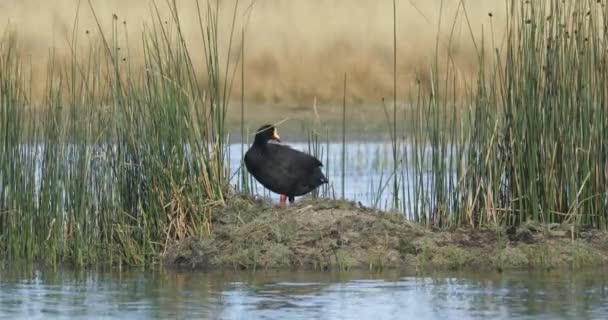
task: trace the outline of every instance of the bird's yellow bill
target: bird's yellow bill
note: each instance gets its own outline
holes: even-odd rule
[[[280,135],[279,137],[278,132],[276,128],[274,128],[273,133],[273,138],[279,141],[280,141]]]

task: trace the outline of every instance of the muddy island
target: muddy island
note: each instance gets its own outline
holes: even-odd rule
[[[254,270],[258,269],[339,270],[367,269],[374,271],[397,269],[422,271],[431,270],[533,270],[564,268],[575,269],[594,266],[605,266],[608,261],[608,233],[594,229],[576,228],[569,225],[543,225],[531,222],[517,227],[435,229],[409,222],[399,213],[384,212],[360,207],[354,203],[343,201],[305,199],[285,209],[263,201],[243,196],[234,196],[222,207],[214,211],[211,237],[199,239],[188,238],[169,245],[162,257],[164,265],[171,268],[205,270]]]

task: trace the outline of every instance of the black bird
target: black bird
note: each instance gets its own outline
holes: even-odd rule
[[[295,196],[299,196],[309,193],[321,185],[329,182],[320,169],[324,165],[316,158],[310,155],[287,146],[280,143],[280,138],[275,127],[271,125],[264,125],[257,132],[253,143],[245,155],[244,160],[247,169],[263,186],[272,191],[281,195],[282,202],[284,202],[283,195],[287,197],[290,203],[293,203]]]

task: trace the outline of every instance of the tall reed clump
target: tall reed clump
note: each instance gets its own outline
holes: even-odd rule
[[[218,49],[220,40],[218,3],[209,1],[199,6],[201,41],[205,50],[204,73],[197,71],[182,34],[175,2],[168,1],[172,21],[162,22],[158,8],[153,9],[154,22],[142,36],[145,67],[142,73],[132,69],[127,40],[119,40],[122,33],[126,34],[127,23],[114,14],[111,32],[106,33],[99,27],[99,39],[79,44],[74,36],[70,43],[72,61],[65,65],[49,64],[46,97],[39,105],[32,105],[27,95],[29,87],[18,52],[18,41],[9,35],[3,37],[0,48],[0,236],[0,256],[7,260],[42,261],[50,265],[69,263],[81,266],[97,263],[140,265],[154,260],[169,242],[189,237],[204,237],[212,231],[211,207],[223,203],[228,189],[228,180],[225,164],[226,141],[224,124],[230,92],[227,70],[231,61],[220,60]],[[73,34],[81,32],[76,25]]]
[[[25,108],[28,99],[27,90],[24,85],[26,78],[24,70],[16,49],[16,39],[12,33],[5,33],[0,44],[0,177],[0,224],[1,228],[0,247],[5,252],[22,250],[23,255],[31,256],[33,230],[20,226],[23,218],[15,206],[20,203],[29,208],[33,207],[33,197],[34,183],[32,165],[34,158],[33,154],[23,154],[23,150],[18,141],[23,138],[26,125]],[[26,158],[26,161],[13,161],[21,157]],[[14,243],[21,241],[20,247]],[[26,237],[30,241],[23,241]]]
[[[446,76],[432,78],[433,93],[423,92],[415,104],[418,120],[424,123],[416,131],[416,144],[408,158],[414,172],[409,178],[413,188],[413,209],[417,220],[440,225],[458,224],[476,226],[499,223],[516,224],[529,220],[547,223],[567,223],[603,228],[608,227],[607,193],[608,163],[608,82],[608,8],[605,1],[581,0],[509,1],[505,4],[509,7],[505,39],[496,39],[485,30],[484,39],[474,39],[478,49],[478,77],[467,84],[469,89],[464,97],[457,97],[454,89],[461,79],[448,55]],[[421,164],[423,158],[430,160],[432,170],[426,170]],[[439,123],[438,118],[447,120],[450,130]],[[465,106],[464,112],[458,113],[455,106]],[[463,1],[461,8],[466,20],[466,8]],[[493,22],[491,12],[488,17],[491,27]]]

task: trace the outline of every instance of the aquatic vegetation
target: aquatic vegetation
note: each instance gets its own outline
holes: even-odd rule
[[[424,158],[422,143],[415,143],[413,160],[416,171],[410,178],[420,181],[414,192],[414,208],[416,220],[435,225],[454,224],[476,226],[491,224],[520,224],[528,220],[586,225],[601,228],[607,227],[605,158],[606,124],[606,92],[607,9],[604,3],[595,1],[547,1],[529,2],[509,1],[509,25],[505,39],[495,39],[492,34],[479,40],[479,77],[471,81],[469,95],[462,100],[456,99],[452,87],[458,76],[458,70],[448,61],[447,73],[434,79],[431,84],[435,91],[421,96],[415,105],[420,122],[429,127],[419,130],[416,140],[430,143],[430,158]],[[421,182],[423,173],[419,163],[432,162],[430,185]],[[440,119],[447,120],[451,128],[447,130],[441,126]],[[466,106],[462,114],[457,106]]]
[[[0,45],[0,123],[0,251],[4,260],[42,261],[50,265],[66,262],[81,266],[99,262],[114,264],[141,264],[151,261],[160,254],[168,241],[210,234],[210,207],[223,202],[228,189],[225,161],[226,136],[224,124],[231,84],[223,80],[233,62],[220,61],[217,50],[219,41],[226,36],[218,34],[217,10],[210,1],[205,8],[199,6],[202,42],[205,47],[205,87],[200,84],[200,71],[195,68],[181,34],[177,17],[169,22],[157,20],[142,37],[146,70],[142,73],[130,72],[128,50],[120,50],[119,33],[127,25],[114,16],[111,33],[87,44],[70,43],[74,50],[86,44],[89,50],[75,51],[69,65],[49,65],[46,98],[37,106],[28,95],[29,84],[23,59],[19,55],[18,41],[9,32]],[[74,34],[85,31],[74,25]]]
[[[390,197],[391,203],[387,208],[399,209],[411,220],[434,226],[463,225],[473,227],[501,224],[521,224],[529,220],[556,223],[571,223],[601,228],[607,228],[606,173],[605,143],[607,139],[606,102],[608,97],[606,89],[607,22],[608,10],[603,2],[591,1],[505,1],[509,12],[505,38],[494,39],[492,13],[488,13],[489,31],[476,38],[467,16],[467,8],[463,2],[452,26],[464,24],[477,48],[477,78],[465,78],[451,56],[436,56],[429,78],[417,78],[418,95],[408,98],[401,120],[384,105],[391,150],[371,157],[378,166],[393,166],[391,171],[377,170],[382,180],[390,175],[392,189],[372,181],[369,190],[375,190],[373,198]],[[437,46],[452,46],[451,39],[438,39]],[[464,83],[467,89],[464,96],[459,95],[458,87]],[[403,138],[397,138],[395,124]]]
[[[216,214],[235,190],[247,194],[268,195],[243,168],[229,167],[231,155],[226,117],[246,38],[243,26],[240,48],[231,48],[236,36],[237,7],[228,33],[220,33],[218,7],[212,1],[197,3],[201,42],[204,47],[203,67],[198,69],[184,39],[177,14],[167,23],[157,16],[142,36],[144,71],[131,70],[128,41],[120,36],[128,24],[114,16],[110,33],[99,28],[100,37],[85,43],[68,41],[71,51],[69,64],[49,63],[45,98],[39,103],[32,98],[27,60],[19,54],[19,39],[8,31],[0,42],[0,248],[3,260],[41,261],[50,265],[70,263],[80,266],[100,263],[140,265],[155,261],[174,242],[186,239],[208,239],[217,234]],[[454,61],[451,39],[437,38],[437,53],[433,63],[412,82],[417,94],[406,99],[395,94],[399,79],[394,68],[392,101],[383,106],[387,143],[372,150],[350,152],[346,147],[349,118],[356,109],[348,107],[348,74],[344,76],[342,118],[336,129],[319,121],[305,125],[308,152],[327,162],[326,173],[334,182],[313,193],[313,197],[348,198],[344,178],[348,170],[374,170],[364,181],[371,206],[400,212],[405,217],[420,224],[436,227],[494,228],[523,225],[531,221],[601,229],[608,227],[606,157],[608,136],[607,91],[608,9],[604,2],[567,0],[504,1],[508,9],[505,38],[495,39],[491,13],[481,36],[476,36],[467,17],[467,6],[462,2],[451,26],[464,25],[477,49],[477,76],[467,79]],[[259,239],[268,247],[251,248],[247,232],[264,233],[264,237],[279,237],[290,226],[278,220],[272,227],[259,220],[260,229],[243,229],[239,242],[230,244],[235,255],[224,258],[223,263],[253,267],[275,263],[288,266],[304,254],[314,257],[315,252],[297,252],[293,256],[283,237],[277,243]],[[390,234],[391,244],[374,242],[365,260],[346,251],[327,251],[309,260],[321,267],[335,263],[345,270],[360,260],[375,271],[391,264],[398,248]],[[419,266],[441,262],[454,267],[472,263],[458,250],[446,250],[421,244],[422,255],[418,255]],[[511,255],[521,264],[554,265],[553,257],[501,249],[497,262],[502,268]],[[241,80],[241,159],[251,133],[246,124],[245,83]],[[574,242],[558,252],[575,257],[572,265],[587,264],[585,252]],[[220,57],[219,41],[228,42],[228,57]],[[330,133],[340,132],[341,143],[330,142]],[[330,157],[341,153],[342,158],[330,165]],[[87,32],[80,29],[76,23],[72,33]],[[394,49],[399,37],[394,26]],[[400,113],[402,98],[407,104]],[[397,49],[393,51],[396,66]]]

